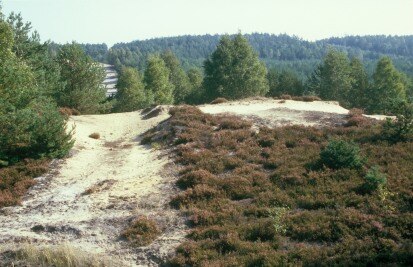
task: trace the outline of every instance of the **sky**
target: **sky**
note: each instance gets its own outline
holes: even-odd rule
[[[12,11],[21,12],[24,19],[31,22],[44,41],[51,40],[60,43],[64,43],[74,41],[82,43],[106,43],[110,46],[115,43],[154,38],[192,34],[200,35],[204,34],[247,33],[253,32],[278,34],[283,33],[300,37],[307,40],[316,40],[334,36],[378,34],[393,35],[413,35],[413,0],[0,0],[3,6],[3,13],[8,14]]]

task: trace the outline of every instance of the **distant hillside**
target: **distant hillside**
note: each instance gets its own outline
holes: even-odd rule
[[[355,56],[363,59],[369,72],[372,72],[376,60],[384,55],[389,55],[394,61],[397,68],[413,76],[413,36],[351,36],[340,38],[332,38],[311,42],[290,35],[252,34],[245,35],[260,57],[269,67],[276,67],[282,69],[287,68],[297,71],[303,77],[312,72],[316,64],[318,64],[329,47],[334,47],[347,52],[350,57]],[[105,59],[109,64],[133,66],[144,69],[146,57],[152,53],[158,53],[170,49],[180,58],[185,69],[202,66],[203,61],[213,52],[221,36],[215,35],[192,36],[188,35],[176,37],[158,38],[141,41],[135,41],[128,43],[118,43],[108,50],[104,45],[84,45],[85,51],[95,59],[101,61]]]

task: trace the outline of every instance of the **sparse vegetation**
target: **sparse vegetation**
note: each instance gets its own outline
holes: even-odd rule
[[[320,129],[308,127],[292,126],[271,129],[263,127],[257,133],[251,129],[251,125],[236,116],[230,119],[234,125],[245,125],[237,128],[221,127],[228,120],[223,116],[213,116],[204,114],[194,107],[183,106],[172,109],[169,124],[173,131],[166,134],[164,128],[152,132],[150,137],[176,146],[177,161],[184,166],[177,184],[183,191],[171,200],[171,204],[187,214],[192,230],[187,241],[177,249],[177,255],[170,260],[171,266],[267,266],[290,265],[362,265],[371,264],[408,265],[413,254],[410,229],[413,216],[410,207],[412,179],[413,142],[391,144],[386,142],[378,142],[375,136],[380,134],[382,125],[373,123],[362,127],[352,126]],[[384,186],[384,174],[388,179],[384,190],[379,190],[378,194],[367,194],[362,188],[368,183],[379,188]],[[322,150],[330,168],[312,168]],[[361,168],[361,155],[366,155],[365,166],[380,166],[381,172]]]
[[[157,237],[161,233],[157,226],[156,222],[143,216],[142,216],[137,219],[133,221],[129,227],[122,232],[121,237],[126,239],[130,242],[135,246],[146,246],[153,242]]]
[[[49,160],[26,160],[13,166],[5,168],[0,168],[0,208],[7,206],[11,206],[19,204],[21,199],[30,187],[35,184],[34,178],[42,175],[48,171],[49,165]]]
[[[212,103],[209,104],[219,104],[228,102],[228,100],[224,98],[220,97],[210,102]]]
[[[100,139],[100,134],[96,132],[93,133],[88,136],[93,139]]]
[[[119,266],[120,262],[109,259],[105,256],[97,255],[92,255],[88,252],[81,251],[67,245],[55,246],[40,246],[32,244],[21,245],[21,247],[15,251],[9,251],[10,255],[2,263],[7,263],[7,266],[31,266],[48,267],[52,266],[57,267],[76,267],[80,266],[89,267],[104,267]]]

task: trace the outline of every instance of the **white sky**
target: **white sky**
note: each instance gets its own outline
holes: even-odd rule
[[[100,43],[104,42],[110,45],[119,42],[126,42],[151,38],[192,34],[236,33],[240,30],[244,33],[261,32],[278,34],[285,33],[301,37],[308,40],[314,40],[334,36],[375,34],[398,35],[413,35],[413,0],[2,0],[3,7],[3,12],[7,14],[12,11],[21,12],[25,21],[31,21],[34,27],[40,34],[43,40],[49,39],[61,43],[73,41],[84,43]]]

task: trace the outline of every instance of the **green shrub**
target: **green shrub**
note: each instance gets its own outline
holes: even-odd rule
[[[383,126],[382,132],[382,136],[386,139],[392,142],[406,141],[413,133],[413,104],[409,103],[404,103],[404,102],[397,106],[397,119],[392,119],[388,118]]]
[[[21,160],[27,158],[52,158],[65,156],[73,145],[72,134],[66,132],[66,120],[58,111],[55,105],[45,102],[40,101],[32,103],[26,108],[4,114],[0,114],[0,162],[4,163],[1,165],[8,165],[16,163]]]
[[[343,140],[333,140],[328,143],[326,149],[322,150],[320,154],[321,162],[328,167],[333,169],[348,168],[360,168],[362,165],[362,160],[359,155],[360,149],[355,143],[351,142],[347,142]]]
[[[365,181],[363,186],[364,188],[367,192],[371,192],[382,189],[385,184],[386,186],[387,180],[386,175],[380,172],[378,167],[374,165],[367,173],[365,177]]]

